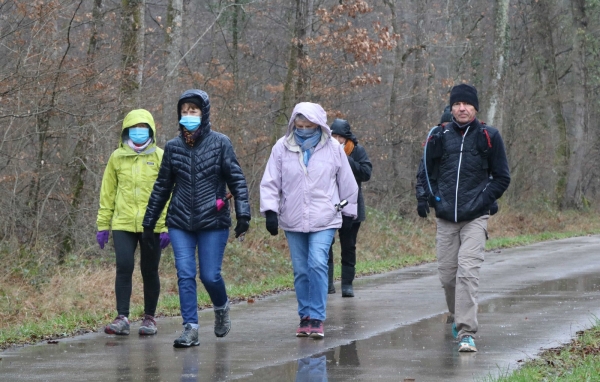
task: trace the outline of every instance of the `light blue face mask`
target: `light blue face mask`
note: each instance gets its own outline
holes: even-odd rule
[[[129,130],[128,135],[129,133],[129,138],[136,144],[142,144],[146,142],[148,140],[149,136],[149,128],[145,127],[130,127]]]
[[[179,122],[182,125],[190,132],[194,131],[200,126],[201,122],[201,117],[199,116],[192,116],[188,115],[186,116],[182,116]]]
[[[300,129],[296,128],[296,132],[297,136],[304,139],[313,136],[316,132],[318,128],[319,127],[315,127],[313,128],[308,128]]]

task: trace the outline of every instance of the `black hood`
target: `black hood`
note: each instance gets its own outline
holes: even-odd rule
[[[333,123],[331,124],[330,128],[332,133],[343,137],[352,141],[356,144],[358,143],[357,139],[351,131],[351,127],[347,120],[341,119],[335,119]]]
[[[197,89],[191,89],[185,91],[180,97],[177,106],[178,122],[181,118],[181,108],[182,104],[187,102],[192,103],[200,107],[202,113],[201,124],[199,129],[203,129],[210,124],[210,104],[209,97],[207,93],[201,90]],[[183,128],[180,124],[180,129]]]

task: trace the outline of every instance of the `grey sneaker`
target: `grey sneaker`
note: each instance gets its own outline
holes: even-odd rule
[[[144,317],[143,321],[138,331],[140,335],[153,335],[157,333],[157,329],[156,322],[153,316],[145,314]]]
[[[128,319],[123,315],[118,315],[113,322],[104,327],[104,332],[108,334],[123,335],[130,335],[130,325]]]
[[[229,299],[224,308],[220,309],[215,309],[214,311],[215,315],[215,319],[214,332],[217,337],[225,337],[229,332],[231,328],[231,323],[229,315],[230,307]]]
[[[180,336],[180,337],[175,340],[173,346],[177,348],[184,348],[194,346],[199,346],[198,329],[193,327],[189,323],[184,326],[184,330]]]

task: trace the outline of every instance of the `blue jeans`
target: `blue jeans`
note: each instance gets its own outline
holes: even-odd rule
[[[326,317],[327,289],[328,289],[328,253],[336,229],[328,229],[321,231],[308,233],[285,231],[286,236],[290,250],[290,254],[294,272],[294,284],[298,305],[298,313],[301,318],[307,317],[324,321]]]
[[[177,270],[181,314],[183,319],[183,325],[189,323],[198,324],[197,290],[196,277],[197,272],[196,253],[196,247],[198,250],[198,260],[200,272],[200,279],[208,293],[214,306],[222,306],[226,304],[227,298],[225,283],[221,276],[221,268],[225,248],[229,234],[229,229],[206,230],[193,232],[169,227],[169,233],[174,254],[175,265]]]

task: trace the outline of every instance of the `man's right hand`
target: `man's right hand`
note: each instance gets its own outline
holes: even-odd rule
[[[266,220],[266,228],[269,233],[274,236],[278,235],[278,220],[277,213],[273,211],[270,210],[265,212]]]
[[[420,201],[418,202],[417,211],[419,216],[425,219],[430,212],[429,206],[427,201]]]

